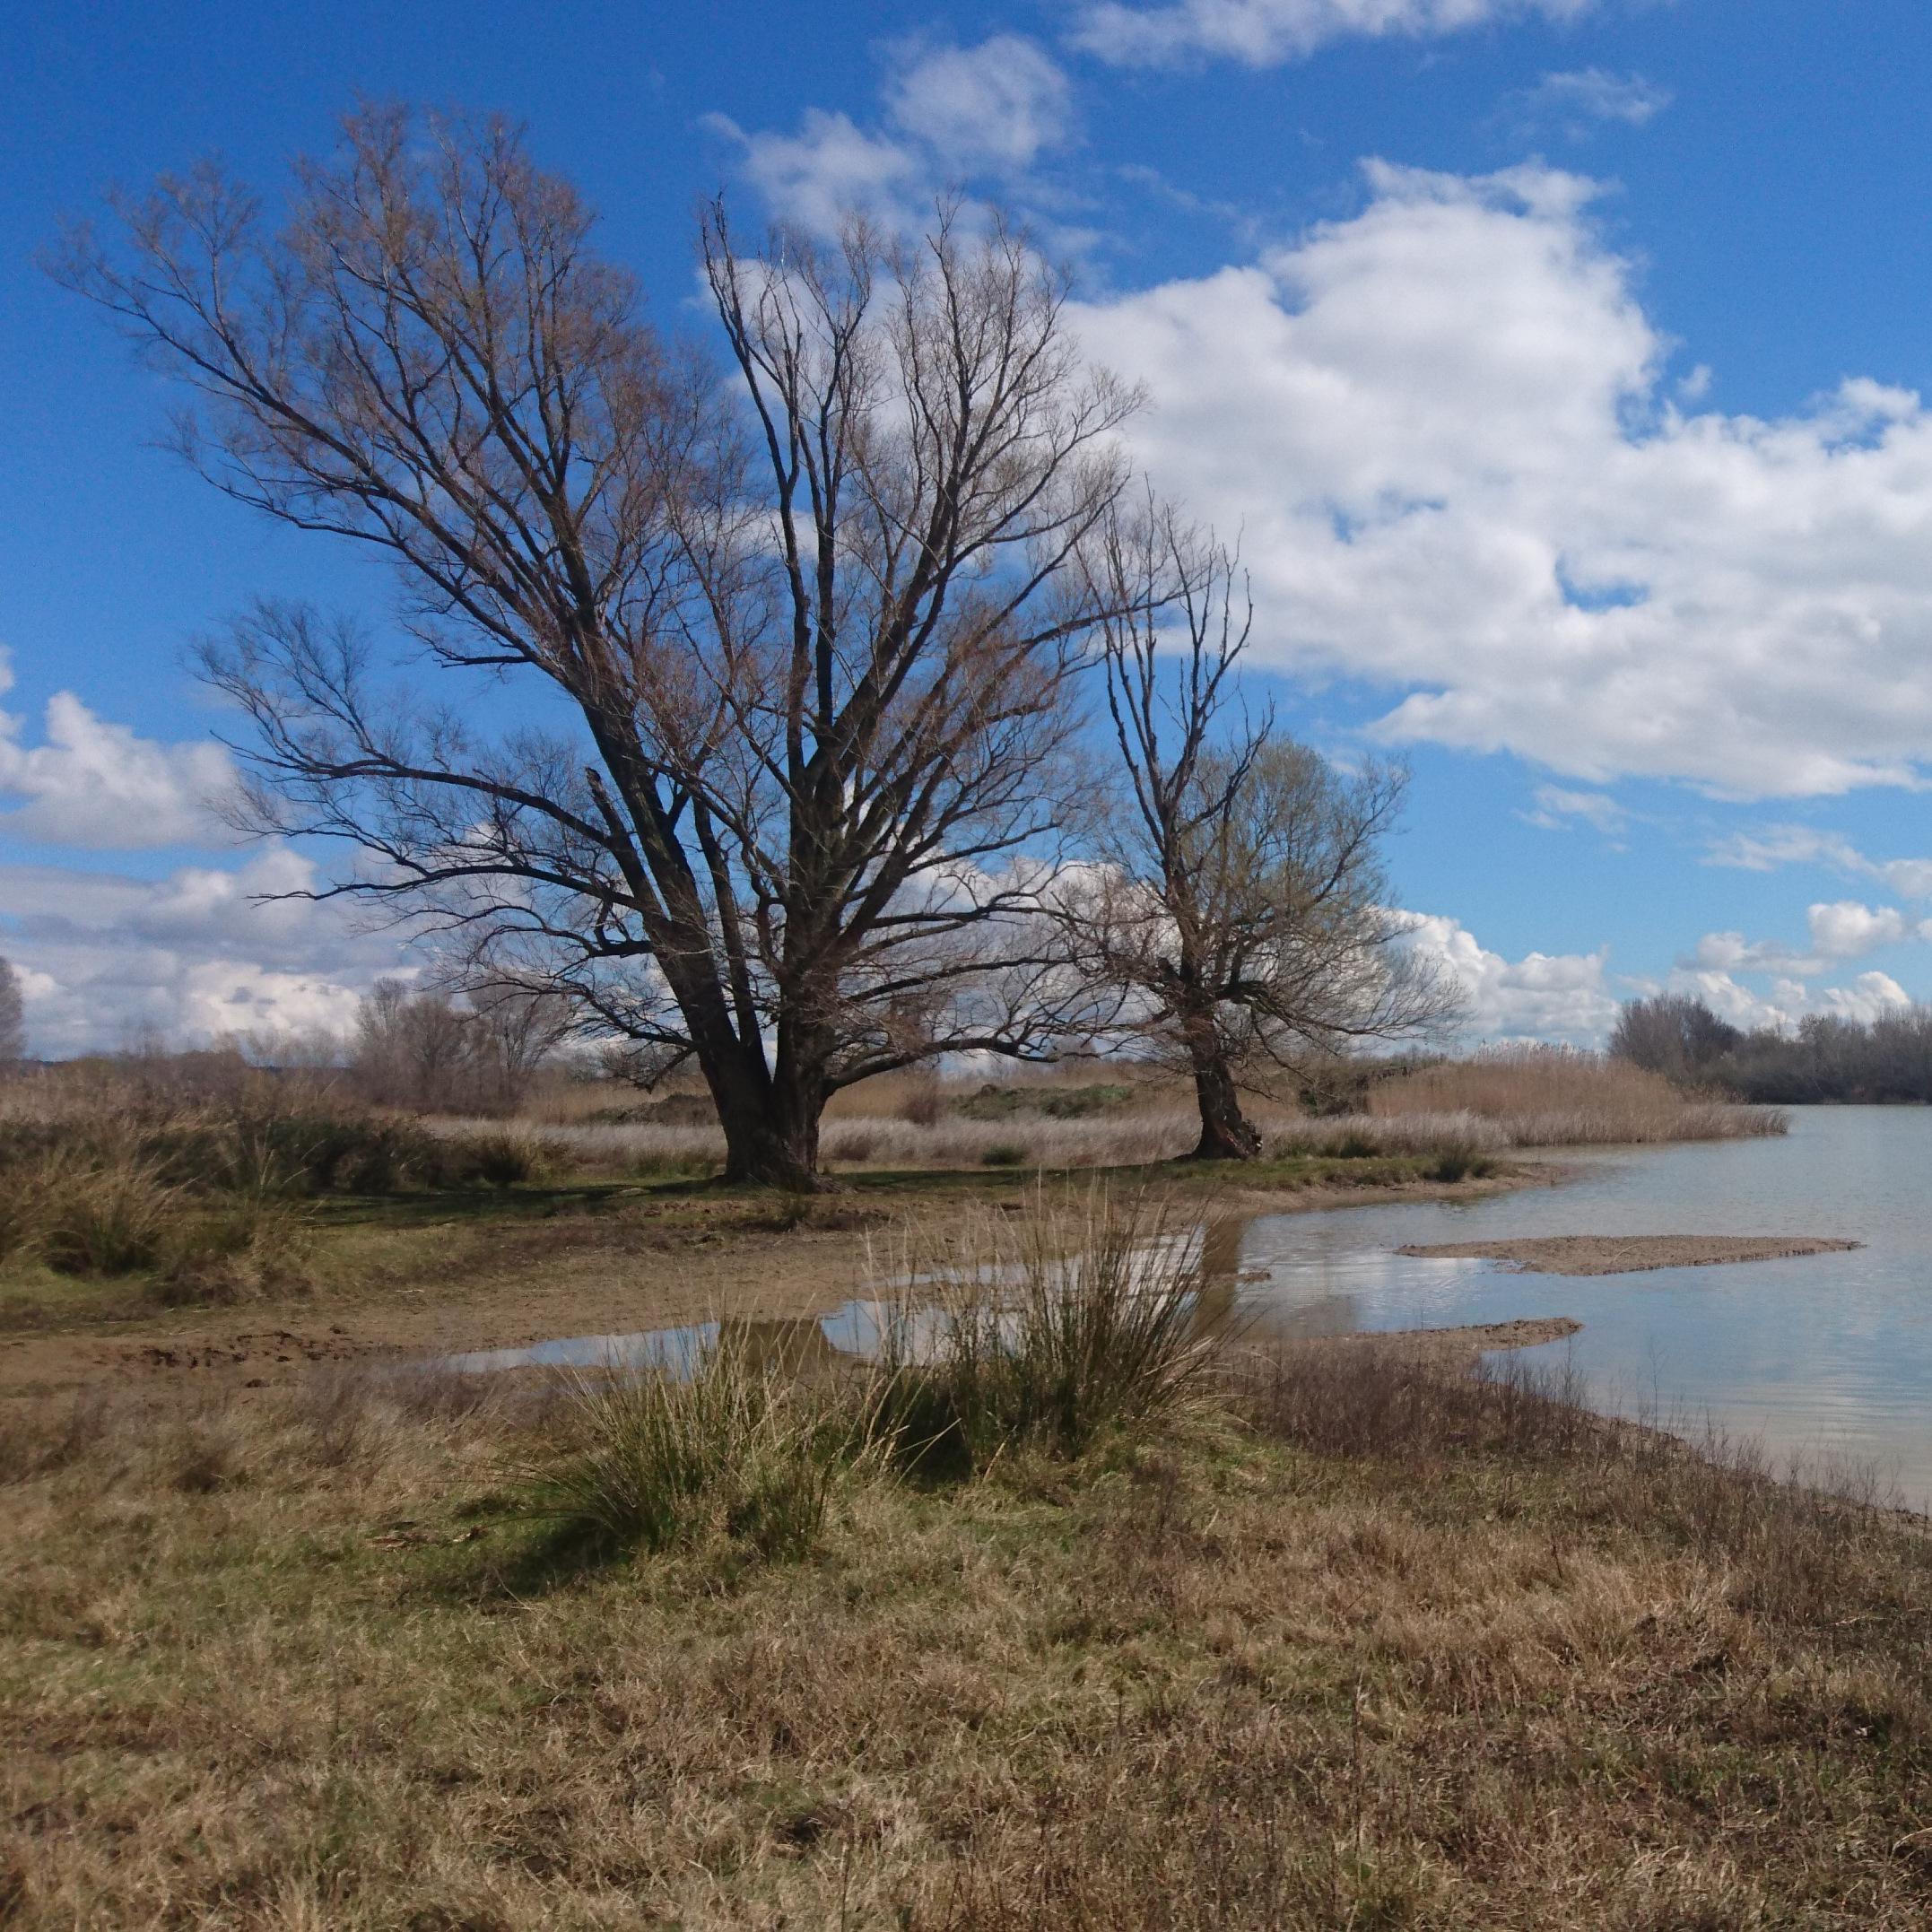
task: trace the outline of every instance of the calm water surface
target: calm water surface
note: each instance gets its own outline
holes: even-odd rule
[[[1585,1325],[1573,1339],[1521,1353],[1524,1361],[1575,1362],[1598,1407],[1696,1430],[1706,1423],[1761,1439],[1779,1454],[1876,1468],[1917,1508],[1932,1500],[1932,1109],[1797,1109],[1788,1138],[1564,1157],[1580,1173],[1571,1183],[1460,1204],[1432,1203],[1261,1217],[1209,1230],[1207,1258],[1214,1312],[1234,1310],[1264,1335],[1309,1336],[1571,1316]],[[1478,1259],[1429,1259],[1394,1253],[1400,1245],[1543,1235],[1682,1233],[1841,1237],[1866,1244],[1857,1251],[1774,1261],[1589,1277],[1525,1275]],[[449,1357],[449,1366],[482,1371],[533,1364],[683,1367],[718,1332],[708,1325],[648,1334],[565,1337],[535,1347]],[[878,1337],[879,1306],[862,1298],[820,1319],[754,1321],[742,1331],[772,1362],[796,1365],[870,1352]]]
[[[1523,1353],[1526,1361],[1573,1359],[1598,1407],[1758,1435],[1775,1451],[1878,1466],[1919,1508],[1932,1498],[1932,1109],[1795,1109],[1788,1138],[1574,1157],[1582,1175],[1571,1184],[1458,1205],[1425,1204],[1257,1219],[1242,1231],[1241,1268],[1266,1275],[1240,1288],[1265,1328],[1301,1335],[1491,1322],[1528,1316],[1574,1316],[1585,1327],[1572,1340]],[[1518,1274],[1483,1260],[1414,1258],[1391,1252],[1401,1244],[1550,1235],[1676,1233],[1803,1234],[1863,1241],[1853,1253],[1584,1278]]]

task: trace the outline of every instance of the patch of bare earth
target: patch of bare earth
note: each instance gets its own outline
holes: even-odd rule
[[[1581,1276],[1639,1272],[1802,1257],[1857,1249],[1862,1243],[1847,1240],[1783,1236],[1655,1235],[1651,1236],[1571,1236],[1405,1245],[1397,1251],[1413,1257],[1485,1258],[1504,1262],[1521,1271]]]

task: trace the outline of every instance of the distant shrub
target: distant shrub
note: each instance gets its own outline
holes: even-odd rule
[[[480,1184],[501,1190],[536,1179],[543,1171],[543,1148],[530,1137],[500,1130],[446,1141],[441,1151],[440,1176],[447,1184],[469,1185]]]
[[[954,1110],[965,1119],[1000,1120],[1027,1114],[1057,1119],[1079,1119],[1117,1111],[1132,1101],[1136,1089],[1122,1083],[1093,1083],[1074,1087],[1046,1084],[1001,1086],[988,1082],[974,1094],[955,1103]]]
[[[1026,1148],[1017,1143],[1004,1142],[994,1144],[987,1147],[980,1155],[981,1164],[988,1168],[1014,1168],[1027,1164],[1028,1155]]]
[[[58,1273],[99,1275],[124,1274],[150,1266],[156,1259],[178,1205],[178,1191],[164,1182],[156,1165],[134,1155],[95,1160],[83,1153],[52,1155],[23,1179],[30,1196],[33,1242],[48,1266]]]
[[[924,1070],[908,1080],[898,1110],[899,1118],[909,1124],[927,1127],[936,1126],[945,1111],[945,1097],[939,1075],[928,1070]]]
[[[224,1303],[300,1285],[305,1279],[303,1266],[311,1230],[306,1214],[295,1204],[262,1196],[241,1196],[180,1214],[163,1232],[156,1255],[155,1298],[169,1306]]]
[[[1496,1163],[1475,1141],[1443,1144],[1425,1170],[1426,1178],[1452,1183],[1469,1178],[1484,1178],[1496,1171]]]

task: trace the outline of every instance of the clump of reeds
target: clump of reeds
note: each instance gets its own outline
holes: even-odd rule
[[[22,1164],[5,1176],[13,1204],[9,1227],[16,1248],[37,1252],[49,1268],[62,1274],[106,1275],[129,1273],[152,1264],[177,1218],[180,1191],[163,1181],[158,1165],[132,1151],[101,1152],[61,1148]]]
[[[1115,1426],[1153,1427],[1172,1414],[1199,1385],[1216,1339],[1197,1319],[1201,1263],[1197,1231],[1176,1229],[1160,1206],[1100,1198],[1076,1211],[1042,1213],[1017,1238],[998,1228],[948,1249],[936,1272],[921,1274],[901,1305],[883,1311],[877,1357],[814,1377],[755,1356],[727,1324],[683,1362],[639,1374],[612,1371],[570,1379],[571,1449],[525,1479],[526,1512],[554,1526],[558,1553],[600,1557],[723,1542],[765,1559],[797,1555],[817,1541],[838,1487],[897,1468],[932,1480],[969,1476],[1023,1449],[1076,1458]],[[927,1244],[915,1235],[905,1251],[913,1266]]]
[[[1100,1193],[1076,1208],[1049,1208],[1029,1218],[1019,1232],[991,1223],[950,1251],[938,1266],[911,1269],[920,1295],[937,1297],[933,1310],[903,1304],[883,1322],[877,1405],[894,1432],[903,1458],[928,1468],[980,1467],[1014,1449],[1034,1446],[1057,1455],[1079,1455],[1110,1427],[1150,1424],[1171,1414],[1197,1386],[1216,1338],[1200,1322],[1202,1253],[1197,1229],[1175,1225],[1166,1206],[1142,1195],[1123,1199]]]
[[[799,1555],[818,1539],[836,1486],[873,1466],[882,1451],[863,1391],[816,1388],[752,1357],[727,1332],[699,1352],[686,1374],[671,1370],[576,1376],[570,1381],[574,1449],[529,1480],[527,1512],[554,1526],[561,1550],[593,1557],[658,1551],[721,1539],[765,1559]]]
[[[308,1242],[309,1219],[300,1203],[271,1192],[207,1193],[167,1180],[162,1166],[132,1146],[59,1149],[9,1164],[0,1174],[0,1258],[36,1259],[55,1274],[94,1278],[151,1273],[156,1297],[165,1304],[233,1300],[266,1290],[300,1284]]]

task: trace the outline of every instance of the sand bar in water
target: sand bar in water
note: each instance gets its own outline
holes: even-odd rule
[[[1862,1245],[1857,1241],[1778,1235],[1759,1237],[1705,1235],[1577,1236],[1408,1245],[1397,1250],[1403,1255],[1429,1258],[1483,1258],[1507,1263],[1523,1271],[1573,1275],[1594,1275],[1773,1259],[1852,1250]]]

